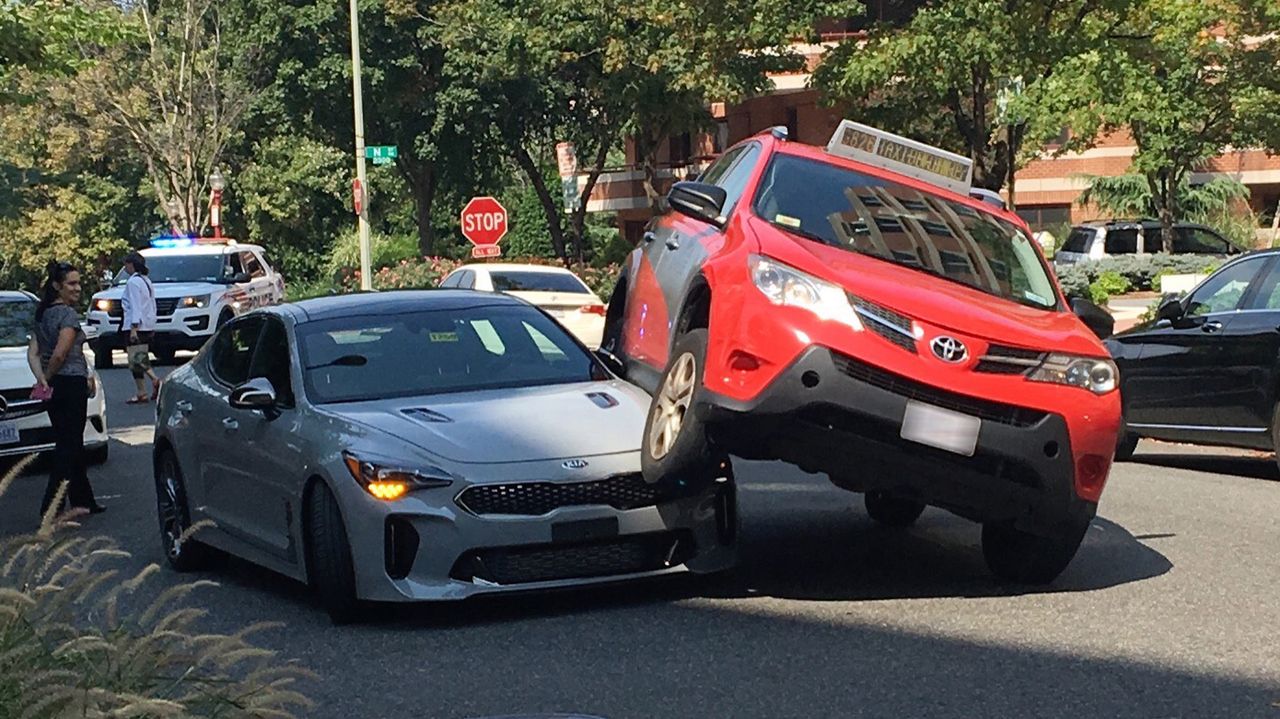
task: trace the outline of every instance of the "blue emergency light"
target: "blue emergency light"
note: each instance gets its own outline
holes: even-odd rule
[[[154,248],[168,248],[191,247],[195,242],[195,238],[188,236],[162,236],[152,240],[149,245]]]

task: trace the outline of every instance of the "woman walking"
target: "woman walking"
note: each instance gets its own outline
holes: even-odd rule
[[[51,471],[41,510],[41,517],[47,512],[61,484],[68,483],[66,498],[72,508],[83,508],[94,514],[106,511],[96,501],[88,479],[83,437],[87,415],[87,401],[96,389],[84,355],[83,346],[86,338],[80,326],[77,306],[81,296],[80,272],[73,266],[64,262],[51,262],[36,311],[36,327],[29,344],[28,361],[37,383],[32,395],[46,398],[55,444]]]
[[[154,288],[148,276],[149,272],[144,258],[139,252],[132,252],[124,259],[124,270],[129,274],[123,297],[123,328],[129,332],[129,342],[126,349],[129,367],[136,386],[136,394],[125,403],[132,404],[146,403],[158,398],[161,381],[150,365],[150,344],[154,334],[157,312]],[[151,379],[152,391],[149,396],[144,386],[144,377]]]

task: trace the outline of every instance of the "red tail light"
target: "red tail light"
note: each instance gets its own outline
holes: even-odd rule
[[[587,304],[589,305],[584,305],[579,308],[579,312],[587,314],[593,314],[601,316],[605,316],[606,312],[606,306],[602,304]]]

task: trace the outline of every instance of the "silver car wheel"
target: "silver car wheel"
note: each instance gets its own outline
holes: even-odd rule
[[[172,460],[164,462],[161,481],[160,508],[160,517],[164,535],[165,552],[172,559],[177,559],[181,556],[182,548],[181,538],[186,529],[181,505],[179,501],[179,492],[175,469]]]
[[[697,374],[696,361],[693,353],[684,353],[677,359],[658,394],[652,410],[654,414],[649,437],[649,448],[652,458],[661,459],[670,452],[684,423],[685,414],[690,409],[695,388]]]

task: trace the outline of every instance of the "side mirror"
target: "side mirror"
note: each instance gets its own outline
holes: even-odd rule
[[[682,181],[674,184],[666,197],[671,208],[687,216],[719,226],[723,224],[721,214],[727,199],[726,191],[722,188],[714,185],[692,181]]]
[[[1156,312],[1156,320],[1163,320],[1176,321],[1183,318],[1185,314],[1185,309],[1180,298],[1174,295],[1166,295],[1161,301]]]
[[[230,394],[228,400],[231,407],[246,410],[260,410],[271,412],[277,407],[277,394],[270,381],[262,377],[251,379],[233,389]]]
[[[594,351],[595,357],[611,372],[615,375],[620,376],[625,372],[625,367],[621,360],[610,351],[601,348]]]
[[[1114,334],[1114,318],[1102,308],[1090,301],[1082,298],[1073,298],[1071,302],[1072,311],[1081,319],[1083,323],[1101,339],[1106,339]]]

